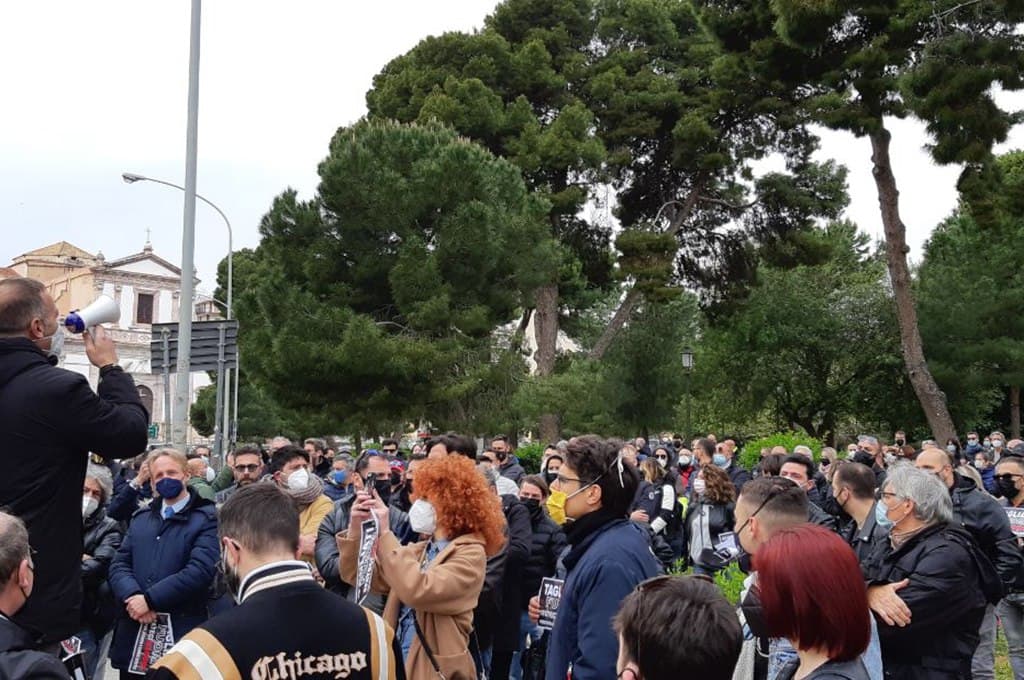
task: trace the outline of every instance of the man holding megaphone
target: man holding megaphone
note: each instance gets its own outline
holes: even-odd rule
[[[39,635],[40,647],[49,647],[74,634],[78,627],[81,595],[80,566],[82,550],[82,489],[90,451],[108,459],[133,457],[146,449],[148,417],[132,378],[117,365],[116,346],[100,325],[82,332],[88,360],[101,371],[98,394],[92,390],[85,376],[57,367],[64,337],[54,300],[42,283],[28,278],[0,279],[0,439],[3,443],[4,474],[0,476],[0,505],[26,522],[35,553],[35,584],[30,599],[14,619],[23,627]],[[93,314],[89,326],[104,316]]]

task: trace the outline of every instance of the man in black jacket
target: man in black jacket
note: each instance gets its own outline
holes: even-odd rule
[[[1004,598],[997,607],[998,615],[1008,642],[1010,662],[1015,677],[1024,678],[1024,567],[1022,567],[1015,582],[1009,585]],[[995,476],[996,485],[1002,496],[1001,503],[1007,508],[1024,508],[1024,458],[1016,455],[1006,455],[998,463]],[[1015,526],[1013,530],[1020,532],[1019,528]],[[1019,539],[1018,546],[1024,546]]]
[[[937,476],[949,491],[953,506],[954,524],[967,530],[996,569],[1006,590],[1010,589],[1017,581],[1022,565],[1022,559],[1017,540],[1012,531],[1006,513],[996,500],[978,488],[972,480],[958,474],[954,469],[952,458],[946,451],[929,446],[920,453],[914,463],[917,467]],[[973,678],[982,679],[994,677],[994,649],[996,634],[996,616],[994,606],[989,605],[980,630],[980,641],[972,665]]]
[[[495,680],[508,680],[511,661],[519,646],[521,585],[523,569],[531,557],[532,529],[528,508],[519,501],[518,496],[500,495],[503,513],[506,519],[508,540],[501,553],[488,560],[488,571],[474,620],[478,634],[481,651],[486,655],[488,648],[492,651],[489,677]],[[481,463],[478,468],[496,495],[498,472],[490,466]]]
[[[370,475],[376,475],[375,487],[382,500],[389,503],[390,487],[390,468],[388,460],[384,455],[364,453],[355,461],[353,482],[354,492],[338,500],[319,526],[315,546],[315,561],[326,588],[347,598],[352,585],[341,580],[339,568],[339,551],[336,535],[348,529],[352,507],[356,497],[356,492],[364,490]],[[408,532],[408,514],[392,507],[389,517],[390,530],[401,541]],[[363,604],[378,613],[383,612],[384,598],[380,594],[371,593]]]
[[[888,530],[876,523],[875,472],[868,466],[847,460],[838,462],[833,479],[832,494],[835,504],[852,519],[840,533],[853,549],[859,562],[863,565],[871,555],[876,544],[888,539]]]
[[[736,445],[733,440],[728,439],[716,446],[716,452],[725,458],[724,468],[728,474],[738,496],[742,489],[743,485],[752,480],[750,472],[743,468],[741,464],[736,460],[735,455]]]
[[[55,367],[63,336],[56,305],[43,284],[30,279],[14,278],[0,281],[0,434],[5,446],[5,473],[0,481],[0,505],[26,521],[39,564],[33,597],[18,615],[18,623],[40,635],[45,645],[70,637],[78,627],[81,596],[80,564],[82,552],[82,486],[90,450],[106,459],[132,457],[146,449],[148,418],[133,380],[117,364],[117,352],[111,339],[100,327],[83,335],[89,361],[100,370],[99,394],[94,393],[84,375]]]
[[[998,600],[1002,588],[997,574],[969,534],[954,524],[952,502],[943,485],[932,475],[908,465],[900,465],[889,469],[879,505],[891,525],[889,541],[879,543],[864,569],[868,585],[868,602],[877,619],[886,677],[895,680],[927,680],[971,677],[971,660],[979,640],[978,632],[988,603]]]
[[[299,546],[299,517],[293,501],[273,484],[254,484],[235,492],[220,510],[219,537],[227,581],[240,605],[208,621],[185,635],[149,672],[152,680],[183,680],[197,678],[348,678],[352,680],[405,680],[401,651],[393,630],[378,615],[325,591],[315,581],[308,564],[294,559]]]
[[[33,573],[34,567],[30,554],[29,537],[24,523],[16,517],[0,511],[0,677],[23,680],[67,680],[69,676],[63,665],[55,655],[33,649],[35,640],[32,634],[11,620],[32,593],[34,577]]]

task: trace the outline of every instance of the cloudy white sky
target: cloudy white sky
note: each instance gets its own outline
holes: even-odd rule
[[[63,239],[112,259],[140,251],[150,227],[155,251],[172,262],[181,262],[182,192],[153,184],[123,184],[120,173],[130,171],[183,184],[188,48],[189,2],[51,0],[2,4],[0,18],[0,94],[0,267],[25,252]],[[211,0],[203,8],[199,134],[198,184],[200,193],[219,205],[233,222],[235,249],[258,244],[258,222],[275,195],[290,185],[308,198],[316,187],[316,168],[334,131],[364,114],[364,94],[382,66],[429,34],[479,27],[495,0],[377,0],[369,3],[333,0],[293,0],[289,2]],[[926,139],[919,125],[895,122],[893,153],[914,258],[933,227],[954,207],[956,168],[935,168],[921,148]],[[830,133],[824,137],[823,154],[849,165],[852,203],[847,215],[876,237],[881,231],[866,141]],[[203,288],[212,288],[216,263],[227,251],[227,238],[221,219],[202,203],[198,204],[196,261]],[[1020,129],[1007,147],[1024,147],[1024,133]]]

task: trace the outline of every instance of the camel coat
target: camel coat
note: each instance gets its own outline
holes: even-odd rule
[[[413,608],[424,637],[447,680],[475,680],[477,676],[474,661],[468,649],[473,617],[483,583],[486,569],[486,558],[483,539],[479,535],[471,534],[458,537],[436,556],[424,572],[420,569],[427,545],[426,541],[402,546],[392,532],[388,532],[380,538],[371,589],[375,592],[389,593],[383,617],[394,630],[398,631],[398,619],[402,603]],[[437,679],[437,675],[417,636],[414,636],[405,665],[407,678],[421,680]],[[345,583],[355,583],[357,570],[358,534],[353,539],[343,532],[338,535],[340,576]]]

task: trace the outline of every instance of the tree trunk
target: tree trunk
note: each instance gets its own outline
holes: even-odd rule
[[[628,291],[603,332],[589,354],[590,359],[601,360],[629,317],[642,300],[642,295],[638,288],[633,287]]]
[[[537,376],[544,377],[553,375],[557,353],[557,341],[559,322],[558,287],[556,282],[537,288],[535,295],[534,328],[537,349],[534,356]],[[559,415],[553,414],[541,414],[539,425],[540,437],[546,444],[558,441],[560,433]]]
[[[909,249],[906,243],[906,228],[899,215],[899,195],[889,153],[891,135],[880,119],[879,126],[871,135],[873,171],[886,241],[887,264],[894,295],[904,361],[912,385],[927,418],[933,437],[940,442],[956,436],[955,427],[947,407],[945,396],[936,383],[927,365],[917,319],[911,287],[911,279],[906,256]]]
[[[1010,437],[1013,439],[1019,439],[1021,436],[1020,386],[1010,386]]]
[[[634,285],[629,290],[589,354],[589,359],[601,360],[633,311],[642,299],[642,294]],[[671,223],[667,232],[674,236],[680,231],[684,222],[693,211],[700,197],[699,189],[695,188],[690,191],[685,201],[678,209]]]

